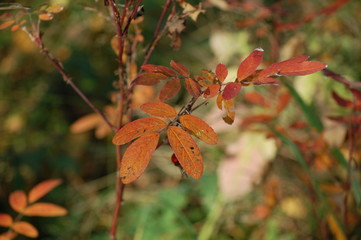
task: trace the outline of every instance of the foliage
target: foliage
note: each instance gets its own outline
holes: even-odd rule
[[[48,203],[34,203],[43,193],[33,190],[28,194],[13,189],[26,188],[37,182],[54,177],[66,179],[66,185],[54,193],[49,201],[66,203],[69,215],[49,222],[30,218],[40,230],[36,232],[30,223],[15,220],[7,214],[1,214],[3,226],[12,229],[8,236],[15,237],[14,232],[44,239],[106,239],[110,228],[111,238],[130,239],[297,239],[301,238],[342,239],[359,239],[359,230],[361,198],[359,167],[360,123],[360,72],[355,63],[361,61],[358,33],[360,4],[356,1],[339,0],[326,2],[310,1],[281,2],[259,1],[163,1],[125,1],[123,5],[113,0],[78,3],[65,1],[46,4],[36,1],[0,5],[4,13],[1,18],[0,54],[5,57],[0,61],[1,93],[4,98],[0,102],[2,128],[0,178],[3,189],[0,199],[12,198],[10,207],[25,214],[30,209],[39,215],[44,214],[43,207],[55,207]],[[78,94],[95,113],[91,113],[74,93]],[[309,55],[321,62],[307,61],[308,57],[302,55]],[[1,212],[8,212],[7,204],[2,204]],[[116,146],[116,151],[108,146],[111,140]],[[59,73],[67,84],[60,83]],[[324,76],[317,72],[323,69]]]

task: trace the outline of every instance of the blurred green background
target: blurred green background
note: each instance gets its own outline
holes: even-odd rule
[[[342,201],[343,191],[331,194],[325,190],[330,206],[314,200],[315,192],[304,179],[307,174],[294,159],[293,155],[281,141],[266,138],[264,126],[250,130],[240,127],[240,121],[245,117],[271,111],[246,102],[241,96],[237,99],[236,124],[230,127],[223,123],[221,117],[213,102],[196,113],[212,125],[219,134],[220,143],[214,147],[200,144],[205,163],[205,173],[201,180],[181,179],[181,172],[170,162],[171,150],[164,146],[156,151],[149,166],[139,180],[127,187],[118,230],[120,239],[337,239],[342,239],[326,216],[332,202]],[[70,133],[71,124],[92,111],[61,78],[24,32],[5,29],[0,31],[0,212],[14,214],[8,203],[8,194],[19,189],[28,190],[38,182],[53,178],[61,178],[65,182],[43,199],[64,206],[69,210],[68,216],[53,218],[25,218],[40,230],[40,239],[107,239],[115,198],[115,149],[111,142],[112,133],[97,139],[93,130],[77,133]],[[186,18],[186,29],[181,33],[182,45],[178,51],[171,50],[169,37],[161,39],[149,63],[168,66],[170,60],[181,62],[189,68],[193,74],[200,74],[201,69],[214,70],[218,62],[228,65],[230,78],[234,78],[239,64],[254,48],[261,47],[265,50],[264,65],[301,55],[309,55],[312,60],[325,62],[331,70],[341,74],[351,81],[359,81],[361,77],[361,1],[351,1],[331,14],[322,14],[294,29],[276,32],[273,25],[277,18],[285,22],[292,22],[329,5],[333,1],[235,1],[210,0],[202,2],[206,12],[199,15],[197,22]],[[111,97],[115,90],[113,83],[117,78],[114,73],[117,67],[116,57],[109,43],[115,34],[112,23],[105,18],[109,14],[101,1],[62,1],[66,8],[51,21],[41,23],[44,42],[49,50],[63,62],[65,68],[82,91],[101,109],[112,104]],[[352,95],[340,84],[317,73],[306,77],[292,77],[290,81],[305,103],[313,107],[322,121],[330,125],[327,144],[336,139],[335,147],[347,156],[346,125],[326,122],[326,116],[350,114],[347,110],[338,107],[331,97],[331,92],[335,91],[349,100]],[[139,46],[137,62],[138,66],[143,62],[143,50],[150,43],[164,0],[144,1],[144,21],[139,24],[143,30],[144,42]],[[342,184],[346,172],[334,163],[330,165],[322,161],[310,167],[319,182],[334,186]],[[308,119],[294,100],[277,119],[277,125],[287,126],[294,121]],[[244,93],[256,91],[262,94],[272,106],[277,104],[277,95],[288,90],[282,86],[252,86],[244,89]],[[354,214],[347,232],[350,239],[361,239],[361,232],[354,226],[360,225],[360,205],[351,204]],[[303,142],[315,136],[312,125],[307,130],[288,132],[289,136],[296,136]],[[189,98],[185,94],[181,94],[169,102],[179,107]],[[24,1],[17,2],[36,10],[44,1]],[[319,157],[313,149],[311,159]],[[237,167],[228,164],[233,159]],[[136,118],[144,115],[135,111]],[[305,157],[308,153],[307,148],[303,152]],[[194,6],[198,1],[189,1]],[[360,155],[356,156],[360,165]]]

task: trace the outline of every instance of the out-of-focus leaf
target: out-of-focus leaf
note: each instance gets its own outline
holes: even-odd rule
[[[177,116],[177,113],[175,109],[171,106],[165,103],[161,102],[151,102],[141,105],[140,108],[141,110],[153,116],[165,118],[173,118]]]
[[[243,118],[241,124],[242,127],[246,127],[251,124],[258,123],[266,123],[273,119],[274,117],[273,115],[269,114],[260,114],[258,115],[254,115]]]
[[[328,66],[327,65],[321,62],[317,62],[305,61],[307,62],[296,63],[283,66],[279,73],[281,75],[285,75],[289,76],[294,75],[306,75],[314,73],[322,70],[326,68]]]
[[[28,198],[29,203],[35,202],[36,201],[45,195],[60,184],[61,184],[62,181],[59,179],[50,179],[52,180],[47,180],[40,183],[35,186],[31,189],[29,193]]]
[[[159,130],[167,126],[167,123],[157,118],[142,118],[144,119],[139,119],[131,122],[122,127],[115,135],[112,140],[113,144],[118,145],[122,145],[129,142],[134,139],[140,137],[141,135]]]
[[[282,83],[286,86],[293,98],[301,108],[301,109],[306,117],[310,125],[314,127],[318,132],[322,132],[323,130],[323,125],[320,119],[312,107],[306,104],[294,88],[286,81],[282,80]]]
[[[19,221],[21,222],[17,222],[12,225],[12,229],[16,232],[20,234],[24,235],[31,238],[35,238],[39,236],[38,231],[34,226],[29,223],[24,221]]]
[[[260,48],[257,48],[245,59],[242,61],[238,69],[237,74],[237,81],[241,81],[249,76],[256,71],[257,67],[259,66],[262,61],[262,58],[264,50]]]
[[[169,77],[161,73],[142,73],[144,74],[140,74],[132,83],[132,84],[141,85],[151,86],[156,84],[160,82],[160,81],[168,78]]]
[[[11,226],[13,222],[13,221],[12,217],[8,214],[6,214],[0,213],[0,226],[7,227]]]
[[[129,146],[125,152],[121,163],[120,170],[120,177],[123,183],[126,184],[130,183],[136,180],[143,172],[147,166],[157,146],[160,134],[155,132],[151,133],[147,133],[135,141]]]
[[[306,56],[298,56],[284,61],[272,64],[265,69],[261,71],[258,75],[258,79],[263,79],[269,77],[269,76],[278,75],[282,68],[290,64],[300,63],[305,61],[310,57]]]
[[[277,150],[275,139],[267,139],[265,134],[246,132],[241,134],[237,141],[227,147],[226,151],[227,155],[231,156],[221,161],[218,171],[219,186],[223,197],[228,201],[233,201],[239,199],[250,191],[256,182],[260,180],[267,163],[275,157]]]
[[[189,94],[194,97],[199,97],[201,93],[201,90],[199,86],[194,80],[190,78],[186,78],[185,82],[186,88]]]
[[[189,131],[195,135],[193,136],[195,136],[208,144],[212,145],[217,144],[218,140],[217,134],[214,131],[208,124],[201,119],[192,115],[184,115],[180,117],[180,121],[183,127],[187,129]]]
[[[49,21],[53,19],[54,18],[54,14],[49,12],[44,12],[46,13],[42,13],[38,15],[39,19],[43,21]]]
[[[228,74],[228,71],[225,65],[223,64],[218,64],[216,67],[216,68],[215,72],[217,77],[220,82],[223,82],[226,78]]]
[[[233,82],[231,82],[226,85],[223,91],[222,96],[224,100],[229,100],[235,98],[237,96],[241,89],[242,85],[241,83]]]
[[[11,21],[2,22],[4,23],[0,24],[0,30],[4,29],[10,26],[15,23],[15,20],[9,20]]]
[[[344,107],[348,108],[352,107],[353,103],[352,101],[344,99],[345,98],[340,97],[337,93],[333,91],[332,94],[333,99],[337,102],[338,105]]]
[[[84,116],[76,120],[70,127],[70,131],[73,133],[81,133],[92,129],[96,127],[103,121],[99,114],[93,113]]]
[[[9,203],[12,208],[16,211],[20,213],[21,212],[24,210],[27,204],[27,198],[25,192],[21,190],[17,190],[19,191],[12,192],[9,197]]]
[[[197,145],[190,135],[179,127],[169,126],[167,133],[169,143],[175,154],[182,167],[187,174],[196,179],[201,178],[203,171],[203,163],[202,156],[199,149]]]
[[[265,108],[269,107],[269,105],[266,100],[262,95],[257,92],[249,92],[244,95],[244,98],[245,100],[254,104],[260,105],[260,106]]]
[[[176,71],[183,76],[188,77],[190,76],[190,73],[187,67],[186,67],[180,63],[178,62],[176,62],[172,60],[170,62],[170,66]]]
[[[52,5],[46,8],[45,11],[52,13],[57,13],[61,12],[64,8],[64,6],[60,4],[56,4]]]
[[[303,202],[305,202],[301,199],[296,197],[293,197],[283,198],[280,205],[283,212],[288,216],[292,218],[301,219],[305,218],[307,215],[307,210]]]
[[[178,78],[172,78],[164,85],[160,91],[159,95],[159,99],[163,102],[167,101],[169,99],[174,97],[179,92],[181,88],[180,79]]]
[[[36,203],[29,206],[25,209],[24,214],[24,215],[29,216],[37,216],[46,217],[63,216],[67,214],[67,210],[64,208],[55,204],[49,203],[45,203],[39,202],[41,203]]]
[[[333,215],[329,214],[326,218],[328,225],[335,238],[335,240],[346,240],[348,239],[341,228],[339,226],[336,220]]]
[[[281,113],[287,106],[291,99],[292,99],[290,94],[288,93],[284,93],[279,96],[277,105],[276,106],[276,110],[275,108],[276,114],[277,114]]]

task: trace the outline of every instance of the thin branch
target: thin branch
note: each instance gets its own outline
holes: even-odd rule
[[[174,0],[167,0],[165,4],[164,5],[163,10],[159,19],[157,23],[157,24],[153,37],[153,39],[156,39],[158,35],[161,24],[164,18],[165,14],[168,10],[170,6],[173,1]]]

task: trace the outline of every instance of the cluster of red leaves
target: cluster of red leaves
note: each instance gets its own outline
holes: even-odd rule
[[[136,120],[127,124],[117,132],[113,139],[113,144],[122,145],[133,141],[125,151],[120,170],[120,175],[123,183],[129,183],[137,179],[145,169],[158,145],[160,134],[163,130],[167,133],[168,142],[181,166],[187,174],[197,179],[201,177],[203,170],[203,161],[200,151],[191,134],[209,144],[216,144],[218,140],[216,134],[212,128],[201,119],[189,114],[194,110],[193,105],[201,96],[207,100],[216,96],[218,109],[224,109],[226,114],[223,118],[226,123],[232,124],[235,116],[234,105],[234,99],[240,92],[242,86],[270,84],[278,84],[276,78],[282,75],[305,75],[320,71],[326,67],[324,63],[307,61],[307,56],[296,57],[291,59],[273,64],[264,69],[257,70],[262,61],[263,49],[255,49],[249,56],[240,63],[237,73],[237,78],[232,82],[224,82],[228,75],[227,67],[222,64],[217,64],[215,72],[203,70],[201,76],[191,76],[190,72],[186,66],[172,60],[170,64],[171,68],[159,65],[147,64],[141,67],[145,73],[139,75],[131,84],[136,85],[143,85],[152,86],[164,81],[166,82],[161,89],[159,98],[161,102],[154,102],[143,104],[140,108],[153,117]],[[184,81],[185,88],[192,97],[192,101],[177,114],[176,110],[170,105],[163,103],[176,95],[181,88],[181,81]],[[281,111],[281,105],[277,111]]]
[[[67,214],[67,210],[62,207],[55,204],[42,202],[36,202],[41,198],[61,183],[61,180],[57,179],[50,180],[44,181],[32,188],[28,194],[21,190],[16,191],[10,194],[9,199],[9,203],[11,207],[14,211],[18,212],[19,216],[34,216],[47,217],[62,216]],[[35,238],[38,237],[38,230],[31,224],[25,221],[18,221],[19,217],[13,219],[11,215],[2,213],[0,213],[0,226],[7,227],[12,230],[6,233],[0,234],[0,240],[6,240],[13,239],[17,234],[21,234],[31,238]]]

